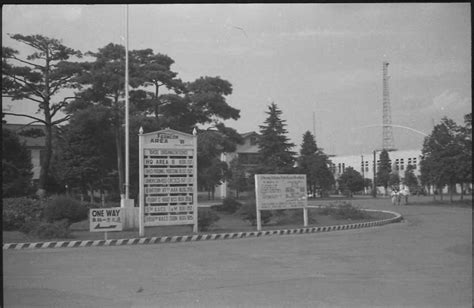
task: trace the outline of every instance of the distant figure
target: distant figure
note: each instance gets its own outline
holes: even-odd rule
[[[396,188],[393,188],[391,193],[391,197],[392,205],[399,205],[400,203],[400,197],[399,193]]]
[[[400,194],[404,199],[405,206],[406,205],[408,205],[408,201],[409,191],[407,187],[405,187],[405,188],[401,190]]]

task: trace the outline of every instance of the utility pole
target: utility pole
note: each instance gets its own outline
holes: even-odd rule
[[[128,202],[129,196],[129,79],[129,71],[128,46],[129,18],[128,13],[129,15],[129,8],[127,3],[126,8],[126,21],[125,44],[125,198]]]
[[[376,198],[377,195],[376,190],[376,158],[376,150],[374,150],[373,153],[373,189],[372,193],[374,198]]]

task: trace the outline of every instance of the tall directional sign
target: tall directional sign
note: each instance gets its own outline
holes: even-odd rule
[[[122,209],[119,207],[115,208],[104,208],[90,209],[89,214],[89,218],[90,232],[99,232],[118,231],[122,231],[123,227]]]
[[[140,236],[144,236],[144,226],[160,226],[194,224],[193,230],[197,233],[197,145],[196,136],[170,129],[163,130],[139,135],[140,194],[139,198],[140,212]]]

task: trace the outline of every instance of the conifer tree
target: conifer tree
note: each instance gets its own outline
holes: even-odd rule
[[[376,184],[384,187],[385,191],[387,191],[387,188],[389,184],[391,169],[390,159],[389,156],[388,151],[384,149],[380,154],[379,159],[380,164],[376,167],[378,168],[376,178]]]
[[[308,191],[314,196],[317,190],[321,190],[321,197],[323,192],[329,190],[331,186],[335,183],[334,178],[328,167],[328,157],[324,154],[322,150],[318,148],[314,137],[308,130],[303,136],[303,141],[300,152],[300,156],[298,159],[298,172],[307,176],[307,181]]]
[[[289,141],[289,138],[285,135],[289,132],[285,128],[286,124],[284,123],[287,121],[281,119],[282,112],[274,102],[268,108],[267,112],[268,116],[263,125],[260,126],[260,131],[261,137],[258,142],[259,146],[260,162],[259,166],[256,171],[262,174],[277,174],[294,173],[295,153],[291,150],[295,145]]]

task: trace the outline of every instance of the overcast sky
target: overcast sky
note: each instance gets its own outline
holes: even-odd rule
[[[389,61],[390,91],[392,123],[408,128],[393,128],[395,146],[399,149],[422,149],[423,135],[413,130],[429,133],[444,115],[462,125],[464,114],[471,112],[471,28],[470,3],[397,4],[231,4],[129,5],[129,50],[151,48],[154,52],[169,55],[175,62],[172,68],[183,81],[192,81],[202,76],[220,76],[233,84],[233,94],[227,98],[229,104],[241,110],[241,119],[225,123],[241,132],[258,131],[266,116],[267,107],[273,100],[283,112],[282,117],[286,121],[289,136],[299,149],[305,130],[313,131],[313,112],[315,116],[315,131],[317,144],[328,154],[345,155],[367,153],[382,146],[382,128],[373,126],[382,124],[382,61]],[[67,46],[84,51],[96,51],[109,43],[124,44],[126,5],[8,5],[2,9],[2,45],[22,50],[22,46],[10,39],[7,34],[40,34],[61,40]],[[12,107],[12,111],[37,111],[20,104]],[[10,123],[20,122],[20,118],[7,118]]]

